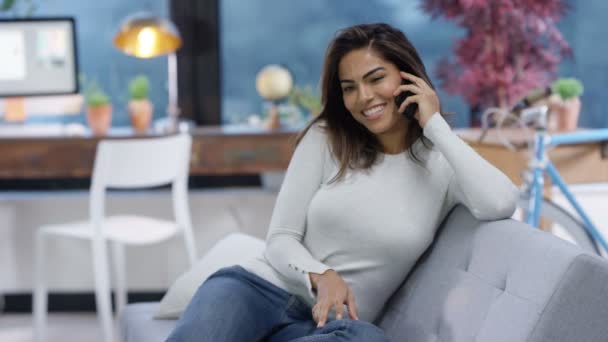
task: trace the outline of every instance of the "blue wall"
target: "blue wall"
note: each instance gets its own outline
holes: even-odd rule
[[[561,75],[580,78],[585,88],[583,96],[581,97],[582,105],[581,117],[579,122],[580,126],[598,128],[603,127],[608,129],[608,98],[606,91],[608,84],[608,26],[605,21],[608,13],[608,0],[579,0],[571,1],[572,9],[559,25],[560,30],[572,47],[574,55],[572,60],[564,60],[560,67]]]

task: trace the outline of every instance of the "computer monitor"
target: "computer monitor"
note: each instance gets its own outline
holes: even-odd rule
[[[74,18],[69,17],[53,18],[0,19],[0,97],[11,97],[70,94],[78,93],[78,69]]]

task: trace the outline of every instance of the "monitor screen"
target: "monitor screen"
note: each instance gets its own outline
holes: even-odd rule
[[[34,19],[0,19],[0,97],[72,94],[78,92],[78,71],[76,53],[75,27],[73,18],[38,18]]]

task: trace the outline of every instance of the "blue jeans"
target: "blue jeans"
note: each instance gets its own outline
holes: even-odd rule
[[[167,340],[173,342],[211,341],[216,342],[243,342],[266,341],[271,342],[350,341],[359,341],[363,342],[388,341],[382,330],[370,323],[347,319],[329,321],[323,328],[317,328],[313,319],[310,306],[297,297],[238,266],[234,266],[219,270],[206,280],[199,288]]]

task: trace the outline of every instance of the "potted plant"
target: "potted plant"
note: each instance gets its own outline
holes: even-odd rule
[[[135,132],[139,134],[143,134],[147,132],[152,118],[153,108],[153,104],[149,101],[148,96],[150,87],[150,83],[148,77],[144,75],[139,75],[130,80],[128,88],[129,88],[130,100],[128,104],[128,110],[132,126]]]
[[[557,129],[560,131],[571,131],[576,129],[581,107],[580,96],[583,92],[584,89],[582,83],[578,80],[574,78],[560,78],[551,85],[552,92],[557,95],[552,97],[549,104],[552,113],[557,116]]]
[[[99,87],[97,83],[94,81],[88,85],[85,91],[86,113],[88,124],[93,134],[97,136],[105,135],[111,126],[112,114],[112,105],[109,96]]]
[[[310,115],[314,116],[318,116],[322,110],[322,106],[320,98],[313,90],[312,87],[308,86],[304,87],[294,86],[289,96],[289,101],[290,103],[303,108],[308,111]]]

